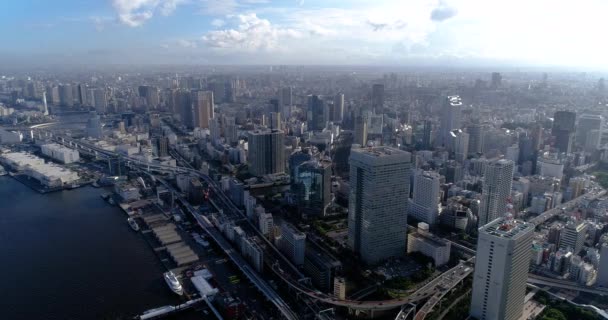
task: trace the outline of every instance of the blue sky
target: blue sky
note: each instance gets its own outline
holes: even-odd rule
[[[85,63],[134,63],[269,64],[380,64],[384,65],[501,63],[516,65],[560,66],[588,68],[607,68],[608,44],[605,40],[604,16],[608,9],[608,0],[512,0],[508,1],[496,0],[329,0],[325,1],[297,0],[272,1],[268,0],[2,0],[0,4],[0,35],[3,40],[0,55],[3,59]]]

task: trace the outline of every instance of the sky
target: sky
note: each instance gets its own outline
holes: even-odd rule
[[[608,67],[605,15],[608,11],[608,0],[418,0],[240,0],[1,0],[0,5],[0,58],[6,63],[13,63],[160,64],[207,64],[392,65],[472,65],[557,66],[604,70]]]

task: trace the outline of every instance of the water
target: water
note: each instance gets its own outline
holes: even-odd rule
[[[167,287],[162,277],[164,270],[162,265],[146,242],[127,225],[125,215],[119,208],[110,206],[99,196],[105,190],[90,187],[41,195],[10,177],[0,177],[0,291],[1,319],[23,319],[129,319],[145,310],[169,304],[177,304],[179,300]]]

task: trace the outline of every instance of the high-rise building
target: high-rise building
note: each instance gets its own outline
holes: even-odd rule
[[[340,93],[334,96],[333,107],[333,112],[331,117],[331,121],[338,122],[342,122],[344,118],[344,94]]]
[[[440,146],[448,146],[452,130],[461,128],[461,114],[462,102],[460,96],[455,95],[453,96],[447,96],[443,102],[443,105],[441,111],[441,120],[439,136],[439,141],[438,142]]]
[[[357,144],[364,146],[367,144],[367,120],[365,117],[361,116],[357,116],[355,120],[355,124],[354,141]]]
[[[195,128],[192,106],[192,97],[191,93],[187,90],[179,89],[172,93],[174,104],[174,113],[178,114],[180,119],[183,124],[190,128]]]
[[[388,258],[403,255],[406,249],[407,209],[411,163],[411,153],[388,147],[358,148],[353,147],[351,151],[350,158],[350,185],[348,231],[348,244],[361,258],[366,264],[373,264]]]
[[[87,88],[85,84],[79,84],[78,87],[78,97],[77,97],[79,105],[86,105],[88,101],[87,94]]]
[[[156,138],[155,143],[156,148],[158,157],[166,157],[170,154],[168,152],[169,141],[168,137],[160,137]]]
[[[473,287],[470,313],[473,318],[480,320],[517,320],[522,316],[525,295],[534,229],[534,225],[522,221],[514,220],[510,217],[494,219],[479,229],[479,238],[477,246],[477,255],[473,279]]]
[[[433,127],[432,121],[428,120],[424,120],[423,122],[422,143],[422,148],[426,150],[430,150],[432,145],[432,141]]]
[[[455,129],[450,132],[450,140],[449,149],[454,155],[454,159],[460,163],[464,163],[468,155],[469,143],[469,134],[465,132],[460,129]]]
[[[281,235],[279,241],[279,248],[284,255],[297,266],[301,266],[304,264],[306,241],[306,235],[298,230],[293,226],[289,224],[284,222],[281,226]]]
[[[410,201],[408,207],[408,215],[413,217],[419,221],[432,225],[437,222],[439,200],[440,194],[440,176],[437,172],[426,171],[419,174],[415,175],[413,189],[413,197]]]
[[[292,106],[293,104],[292,91],[292,87],[285,87],[280,90],[279,96],[280,104],[283,107],[288,106]]]
[[[195,91],[192,98],[194,122],[194,127],[205,128],[209,128],[209,124],[210,120],[214,118],[214,95],[212,91]]]
[[[483,145],[483,127],[478,124],[472,124],[468,126],[467,125],[466,130],[469,135],[469,153],[472,154],[481,153]]]
[[[608,243],[602,242],[600,245],[600,259],[599,264],[596,284],[603,287],[608,287]]]
[[[384,85],[380,84],[374,84],[372,87],[372,93],[371,97],[372,109],[375,113],[380,114],[382,114],[383,109],[384,105]]]
[[[602,131],[604,123],[604,118],[600,115],[586,114],[582,114],[579,118],[576,133],[576,140],[577,144],[581,146],[585,146],[588,139],[588,133],[594,130]],[[595,141],[590,145],[595,145],[599,146],[599,141]]]
[[[322,98],[316,95],[309,95],[307,100],[308,106],[308,130],[313,131],[319,131],[325,129],[327,119],[325,118],[326,112],[325,110],[326,106]]]
[[[580,223],[575,221],[569,221],[565,226],[562,231],[559,240],[559,248],[567,252],[571,252],[576,255],[582,250],[586,236],[587,232],[587,222]]]
[[[576,128],[576,113],[568,111],[557,111],[554,115],[554,119],[552,129],[552,134],[555,138],[555,148],[559,150],[560,152],[569,153],[572,151],[572,146],[575,134]]]
[[[248,153],[249,169],[250,173],[255,176],[261,176],[269,174],[285,173],[285,163],[284,132],[273,130],[256,130],[248,132],[249,155]]]
[[[293,182],[293,188],[298,208],[304,213],[312,215],[324,215],[328,206],[331,201],[331,162],[327,161],[322,161],[312,160],[302,163],[297,167]]]
[[[138,89],[139,97],[143,98],[146,109],[147,110],[154,110],[158,108],[160,101],[159,93],[158,88],[151,86],[139,86]]]
[[[508,200],[510,196],[512,184],[514,163],[511,160],[501,159],[486,164],[484,175],[484,181],[482,191],[479,215],[479,226],[482,226],[502,216],[506,215],[507,211]]]
[[[59,85],[58,87],[59,99],[59,104],[62,106],[68,107],[72,107],[74,101],[73,97],[73,93],[71,85],[67,84],[63,85]]]
[[[491,87],[495,89],[500,87],[502,83],[502,75],[498,72],[493,72],[491,75]]]
[[[93,95],[93,106],[98,114],[103,114],[107,112],[108,101],[107,100],[105,89],[101,88],[97,88],[92,91]]]

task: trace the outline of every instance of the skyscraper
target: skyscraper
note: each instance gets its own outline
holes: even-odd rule
[[[581,146],[585,146],[588,139],[588,134],[593,130],[597,130],[601,131],[603,129],[604,119],[601,115],[584,114],[579,117],[578,122],[576,133],[576,142]],[[595,145],[593,143],[589,145]]]
[[[450,132],[450,140],[449,149],[454,155],[454,159],[460,163],[464,163],[468,155],[469,143],[469,134],[465,132],[460,129],[455,129]]]
[[[384,85],[380,84],[374,84],[372,87],[372,93],[371,97],[372,109],[375,113],[380,114],[382,114],[384,103]]]
[[[357,116],[355,120],[355,123],[354,142],[359,145],[364,146],[367,144],[367,120],[365,117],[361,116]]]
[[[462,102],[460,96],[455,95],[453,96],[447,96],[443,102],[441,113],[441,120],[438,145],[443,146],[447,146],[450,141],[451,131],[455,129],[460,129],[461,125],[461,112]]]
[[[262,176],[268,174],[285,173],[285,159],[284,136],[284,132],[273,130],[256,130],[248,132],[249,155],[248,153],[249,169],[250,173],[255,176]]]
[[[304,264],[306,240],[306,235],[298,230],[293,226],[287,223],[283,222],[281,226],[281,236],[279,240],[279,248],[295,265],[300,266]]]
[[[193,94],[194,126],[201,128],[209,128],[209,121],[214,118],[214,95],[212,91],[195,91]]]
[[[343,121],[344,115],[344,94],[339,93],[334,97],[333,106],[333,111],[332,115],[331,120],[335,122],[339,122]]]
[[[350,184],[348,230],[348,243],[352,250],[358,254],[365,263],[372,264],[388,258],[403,255],[406,249],[407,207],[411,162],[411,153],[388,147],[375,147],[373,148],[352,148],[350,156]]]
[[[301,164],[296,168],[293,184],[293,189],[296,197],[296,201],[299,209],[304,213],[312,215],[324,215],[327,207],[330,203],[331,199],[330,187],[331,187],[331,161],[323,161],[311,160]]]
[[[325,128],[327,119],[326,118],[325,104],[321,97],[314,95],[309,95],[307,100],[308,106],[308,130],[315,131],[320,131]]]
[[[559,150],[560,152],[569,153],[572,151],[572,146],[576,129],[576,113],[568,111],[557,111],[554,115],[554,119],[552,129],[552,134],[555,138],[555,148]]]
[[[59,100],[59,104],[62,106],[68,107],[72,107],[74,101],[73,96],[73,92],[71,86],[72,85],[67,84],[65,85],[60,85],[58,86]]]
[[[179,115],[179,117],[182,123],[183,124],[190,128],[194,128],[195,126],[192,107],[192,97],[191,93],[187,90],[182,89],[178,89],[172,93],[174,102],[174,112]]]
[[[153,110],[157,108],[160,102],[159,91],[158,93],[158,88],[151,86],[139,86],[138,89],[139,96],[144,99],[144,102],[147,110]]]
[[[93,95],[93,99],[92,99],[94,104],[93,106],[98,114],[103,114],[107,112],[107,103],[108,105],[105,89],[101,88],[97,88],[92,91]]]
[[[479,229],[479,238],[477,246],[477,255],[473,280],[473,289],[470,313],[472,317],[481,320],[518,320],[522,314],[526,289],[532,242],[534,231],[534,225],[508,217],[495,219]]]
[[[576,255],[580,252],[583,247],[587,233],[587,222],[580,223],[573,221],[569,221],[562,230],[559,242],[559,248],[567,252],[571,252]]]
[[[600,242],[600,261],[598,269],[597,281],[597,285],[604,287],[608,287],[608,243],[604,242]]]
[[[483,144],[483,127],[478,124],[472,124],[467,126],[466,130],[469,135],[469,153],[472,154],[481,153]]]
[[[502,82],[502,75],[498,72],[493,72],[491,76],[491,87],[495,89],[501,86]]]
[[[479,226],[483,226],[499,217],[506,215],[508,201],[511,191],[512,184],[514,163],[510,160],[500,159],[487,164],[485,168],[484,177],[479,214]]]
[[[413,189],[413,197],[410,201],[408,207],[408,215],[410,215],[419,221],[432,225],[437,222],[439,198],[440,186],[440,176],[437,172],[426,171],[419,174],[415,175]]]

